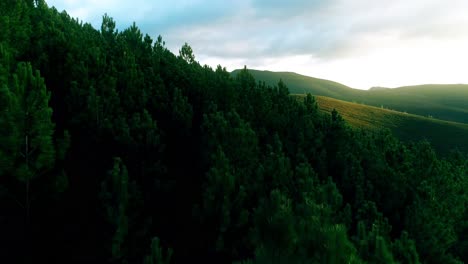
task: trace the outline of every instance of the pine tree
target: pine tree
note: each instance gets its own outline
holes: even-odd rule
[[[101,185],[101,198],[104,205],[108,223],[111,225],[114,231],[111,244],[111,252],[112,260],[116,261],[120,261],[124,259],[127,252],[125,251],[124,244],[128,235],[128,214],[129,186],[127,169],[120,158],[114,158],[114,164],[112,170],[108,172],[108,177]]]
[[[395,257],[395,259],[401,263],[414,264],[419,264],[419,258],[414,241],[409,238],[408,234],[406,231],[402,232],[401,237],[393,243],[393,250]]]
[[[10,54],[2,44],[0,44],[0,127],[3,127],[0,131],[0,176],[9,171],[10,171],[13,164],[13,160],[15,155],[15,144],[16,127],[14,123],[13,115],[11,113],[15,103],[15,96],[8,86],[9,80],[9,64]]]
[[[53,110],[48,105],[50,96],[38,71],[33,72],[32,66],[28,63],[19,63],[11,81],[11,88],[4,83],[0,85],[0,124],[2,128],[0,135],[0,177],[14,176],[22,187],[23,191],[18,192],[17,184],[12,184],[10,179],[4,179],[10,183],[0,189],[25,210],[25,218],[26,249],[30,257],[31,203],[34,197],[32,185],[33,181],[47,173],[53,168],[55,161],[55,151],[52,140],[54,125],[51,119]]]
[[[15,132],[15,145],[16,151],[15,174],[18,179],[25,184],[25,200],[24,204],[26,211],[26,217],[29,218],[31,198],[30,194],[31,192],[30,185],[32,180],[41,175],[54,166],[55,158],[55,151],[52,142],[52,138],[54,130],[54,125],[51,120],[52,114],[52,110],[48,105],[50,95],[47,91],[43,80],[37,70],[34,74],[30,64],[20,63],[14,78],[13,95],[10,113],[14,119]]]
[[[179,52],[180,59],[181,58],[187,62],[187,63],[192,64],[195,62],[195,56],[194,56],[192,48],[186,43],[185,43]]]
[[[144,262],[144,264],[169,264],[173,253],[172,249],[169,248],[165,254],[165,258],[164,255],[163,250],[160,245],[160,241],[158,237],[154,237],[152,240],[151,245],[151,250],[150,255],[145,257]]]

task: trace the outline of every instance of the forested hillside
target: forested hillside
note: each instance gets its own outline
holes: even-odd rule
[[[257,263],[460,263],[468,261],[468,162],[466,154],[455,152],[443,159],[426,142],[404,145],[387,131],[353,130],[335,110],[329,115],[319,113],[314,97],[309,95],[301,102],[291,96],[285,82],[269,85],[257,82],[247,69],[240,71],[234,79],[221,65],[215,69],[199,64],[189,45],[183,45],[177,55],[170,52],[160,36],[155,39],[143,34],[135,24],[119,32],[112,18],[104,14],[101,29],[96,29],[48,6],[43,0],[2,0],[0,7],[0,262],[5,263]]]
[[[468,123],[468,85],[464,84],[443,85],[439,84],[424,85],[400,87],[391,89],[387,89],[380,87],[375,87],[369,90],[364,90],[354,89],[339,83],[327,80],[310,77],[290,72],[278,72],[250,70],[251,74],[259,81],[263,81],[268,85],[274,85],[281,79],[286,83],[290,89],[291,93],[298,94],[308,94],[326,96],[340,100],[390,109],[402,112],[406,112],[427,117],[463,123]],[[235,77],[239,70],[235,70],[231,74]]]
[[[315,96],[319,109],[330,114],[333,110],[337,110],[348,123],[355,128],[359,128],[375,130],[389,129],[396,137],[405,142],[416,142],[422,140],[427,140],[440,155],[445,155],[456,149],[466,153],[468,152],[468,124],[452,122],[405,113],[361,104],[353,103],[322,96]],[[293,95],[299,98],[305,98],[305,95]]]

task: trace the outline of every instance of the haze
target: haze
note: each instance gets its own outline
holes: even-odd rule
[[[177,53],[185,41],[190,44],[199,62],[214,67],[219,64],[231,70],[243,67],[276,71],[291,71],[306,75],[333,80],[355,88],[367,89],[373,86],[395,87],[406,85],[433,83],[468,83],[468,18],[465,11],[468,7],[468,2],[460,0],[448,1],[437,0],[389,1],[355,0],[310,1],[304,0],[280,1],[252,0],[229,1],[183,0],[164,1],[142,0],[98,0],[48,0],[48,6],[54,6],[60,11],[65,9],[70,15],[100,28],[102,14],[107,13],[117,21],[120,31],[135,21],[141,30],[154,38],[161,34],[171,50]]]

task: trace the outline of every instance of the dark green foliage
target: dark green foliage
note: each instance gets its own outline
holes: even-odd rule
[[[17,71],[13,78],[13,85],[11,93],[11,103],[8,113],[13,119],[13,126],[12,130],[15,137],[14,142],[16,141],[15,150],[17,161],[14,163],[17,169],[14,173],[20,181],[26,182],[36,177],[53,166],[55,153],[52,143],[52,138],[54,126],[51,120],[52,110],[48,104],[50,95],[46,89],[43,79],[40,76],[37,70],[34,74],[30,64],[18,64]]]
[[[115,158],[112,170],[108,172],[109,176],[108,179],[102,183],[101,195],[107,220],[114,230],[115,230],[112,236],[111,249],[111,256],[114,261],[123,259],[128,254],[123,247],[125,241],[128,235],[128,213],[129,191],[129,182],[127,168],[122,162],[120,158]]]
[[[52,111],[48,104],[50,95],[45,86],[44,81],[37,70],[34,73],[30,64],[18,63],[16,72],[9,81],[9,84],[3,84],[1,89],[2,97],[2,110],[0,118],[0,123],[3,123],[3,134],[0,140],[1,149],[0,154],[1,163],[0,176],[3,178],[14,177],[24,185],[25,191],[23,198],[19,198],[19,194],[14,187],[7,187],[20,202],[25,211],[26,217],[26,222],[30,221],[31,204],[33,199],[32,192],[32,181],[41,176],[49,172],[54,167],[55,159],[55,149],[53,143],[53,135],[54,125],[51,119]],[[63,150],[58,154],[63,154]]]
[[[403,263],[414,264],[420,263],[419,261],[419,257],[417,251],[416,246],[413,240],[410,239],[407,232],[403,231],[400,238],[394,242],[393,246],[393,250],[395,258],[399,263]]]
[[[234,78],[220,65],[214,70],[197,62],[191,46],[184,44],[177,56],[171,53],[160,36],[154,41],[134,24],[120,32],[112,18],[105,14],[99,31],[47,6],[43,1],[5,1],[0,4],[0,171],[0,259],[31,260],[65,263],[232,263],[457,263],[467,261],[468,162],[465,153],[454,152],[442,159],[427,142],[403,144],[388,131],[358,130],[350,127],[336,110],[329,115],[319,112],[314,96],[308,94],[302,102],[290,95],[287,78],[273,83],[258,82],[245,67]]]
[[[182,47],[180,51],[179,52],[179,56],[188,63],[191,64],[195,62],[195,57],[192,49],[186,42]]]
[[[144,264],[169,264],[172,256],[172,249],[168,249],[166,253],[163,253],[163,249],[160,247],[160,243],[159,238],[156,237],[152,239],[151,246],[151,253],[150,255],[145,257]]]

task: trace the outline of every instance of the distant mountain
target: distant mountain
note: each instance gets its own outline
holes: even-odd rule
[[[372,87],[368,90],[374,90],[372,91],[379,90],[389,89],[391,88],[383,87]]]
[[[399,138],[404,141],[417,141],[423,139],[427,139],[441,154],[446,154],[451,150],[457,148],[462,151],[468,152],[468,124],[445,121],[389,110],[371,106],[357,104],[322,96],[315,96],[320,110],[327,112],[331,112],[335,108],[349,124],[355,127],[371,129],[380,129],[385,128],[390,130]]]
[[[249,70],[252,75],[259,81],[263,81],[270,85],[276,85],[281,78],[285,82],[292,94],[301,94],[310,93],[314,95],[320,95],[342,100],[410,113],[422,116],[457,122],[468,123],[468,85],[462,84],[446,85],[430,84],[426,85],[410,86],[388,89],[382,87],[378,87],[368,90],[364,90],[354,89],[342,84],[328,80],[320,79],[289,72],[275,72],[269,71]],[[231,73],[234,77],[239,70],[235,70]]]
[[[292,94],[303,94],[310,93],[314,95],[321,95],[335,98],[354,97],[358,97],[365,92],[358,89],[354,89],[339,83],[333,81],[322,79],[306,76],[291,72],[277,72],[253,70],[249,69],[249,72],[254,76],[257,81],[263,81],[269,85],[276,85],[281,78],[288,87]],[[241,70],[234,70],[231,74],[234,76]]]

